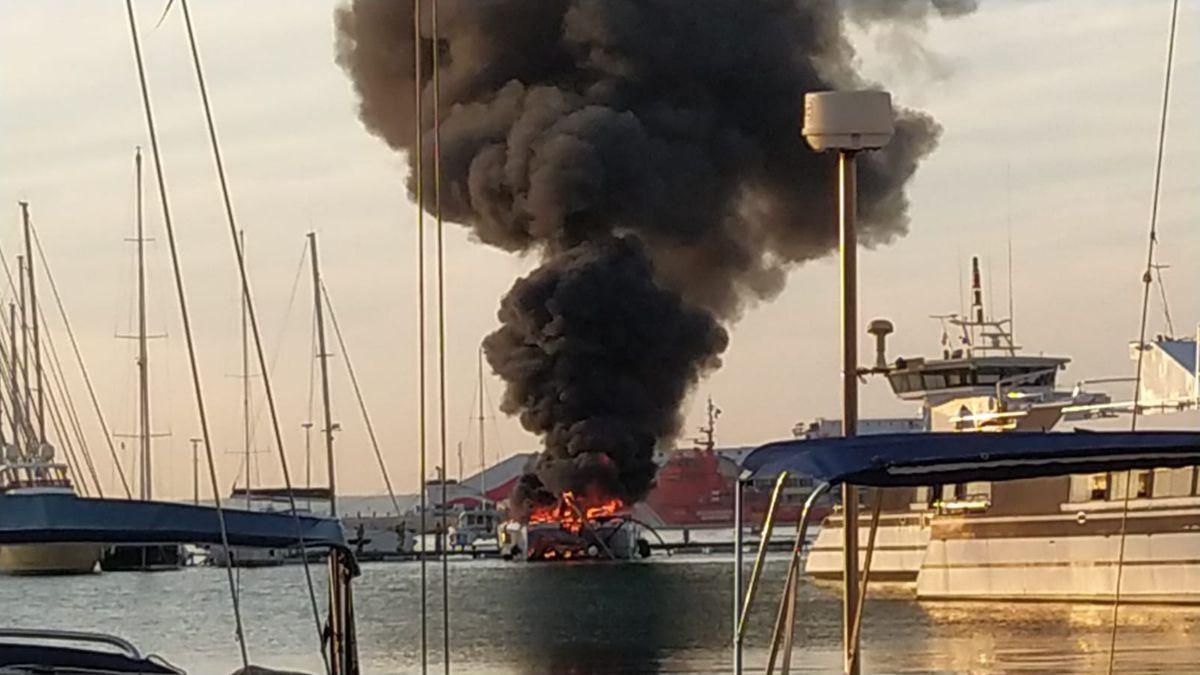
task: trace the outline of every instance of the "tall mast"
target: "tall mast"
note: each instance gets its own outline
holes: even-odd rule
[[[310,420],[301,424],[304,430],[305,440],[305,474],[306,488],[311,488],[312,484],[311,459],[311,431],[313,424]]]
[[[485,438],[484,377],[483,361],[484,353],[481,345],[478,354],[478,385],[479,389],[478,396],[478,437],[480,465],[480,492],[486,501],[487,497],[486,490],[486,442]]]
[[[22,425],[18,363],[17,330],[17,306],[15,302],[9,301],[9,368],[10,402],[12,413],[13,426],[12,433],[13,437],[12,443],[19,450],[22,431]]]
[[[310,246],[315,312],[318,341],[318,356],[320,360],[324,423],[324,431],[327,461],[327,467],[331,516],[336,517],[337,511],[335,468],[333,449],[333,427],[331,417],[326,343],[323,315],[323,304],[321,300],[321,283],[316,233],[311,231],[308,235]]]
[[[137,275],[138,313],[138,356],[139,398],[139,428],[138,437],[142,468],[140,495],[143,500],[151,500],[153,496],[149,380],[148,350],[147,346],[146,289],[144,247],[142,158],[140,146],[135,151],[136,197],[135,207],[136,219]]]
[[[245,494],[247,510],[251,508],[252,497],[251,492],[251,454],[249,360],[248,329],[248,317],[247,296],[244,288],[241,297],[242,394],[243,420],[243,444],[245,479]],[[245,254],[245,231],[239,231],[239,245],[244,260]]]
[[[27,278],[25,256],[18,255],[20,320],[21,342],[21,374],[22,386],[21,413],[24,441],[23,447],[24,453],[28,454],[31,440],[29,430],[29,406],[31,398],[28,363],[29,339],[27,316]]]
[[[41,355],[39,333],[39,321],[31,237],[31,227],[27,202],[20,202],[23,219],[26,259],[26,272],[28,276],[29,308],[32,325],[32,337],[37,398],[36,407],[38,453],[46,440],[45,429],[43,374],[41,364]]]

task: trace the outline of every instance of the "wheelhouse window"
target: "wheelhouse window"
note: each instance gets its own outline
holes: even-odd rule
[[[1108,473],[1099,473],[1088,476],[1088,500],[1105,500],[1108,498],[1110,483]]]
[[[944,389],[947,385],[947,379],[945,375],[941,374],[927,374],[924,378],[924,383],[925,389],[929,390]]]

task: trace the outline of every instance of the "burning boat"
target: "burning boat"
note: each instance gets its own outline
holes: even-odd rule
[[[499,537],[502,556],[506,559],[536,561],[607,560],[629,560],[650,556],[650,544],[642,536],[642,527],[626,513],[625,504],[619,499],[594,500],[581,499],[568,490],[553,504],[535,508],[529,515],[527,521],[510,520],[500,525]]]

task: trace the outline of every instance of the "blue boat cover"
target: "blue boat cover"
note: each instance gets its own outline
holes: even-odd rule
[[[223,544],[217,510],[213,507],[164,502],[84,498],[69,494],[0,494],[0,544],[49,543],[144,544]],[[224,513],[228,542],[232,546],[286,548],[302,545],[311,548],[347,548],[341,524],[336,520],[301,514],[258,512],[225,508]]]
[[[1200,465],[1200,433],[1182,432],[1049,432],[884,434],[858,437],[783,441],[756,448],[743,460],[743,469],[750,472],[749,478],[772,477],[785,470],[814,477],[817,481],[881,487],[917,486],[974,481],[997,481],[1087,473]]]

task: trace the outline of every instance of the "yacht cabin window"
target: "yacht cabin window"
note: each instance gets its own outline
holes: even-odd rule
[[[1108,495],[1108,473],[1097,473],[1095,474],[1078,474],[1070,476],[1069,501],[1074,503],[1106,500]]]
[[[1190,496],[1193,491],[1193,467],[1184,467],[1177,469],[1156,469],[1153,474],[1152,485],[1153,497],[1173,497]]]
[[[1152,473],[1148,470],[1137,470],[1130,472],[1112,472],[1109,479],[1110,487],[1107,498],[1111,501],[1123,501],[1126,495],[1127,483],[1127,478],[1131,476],[1133,481],[1129,488],[1129,499],[1136,499],[1149,498],[1152,493]]]
[[[990,501],[992,493],[991,482],[971,482],[966,484],[966,497],[974,499],[981,500],[985,499]]]

